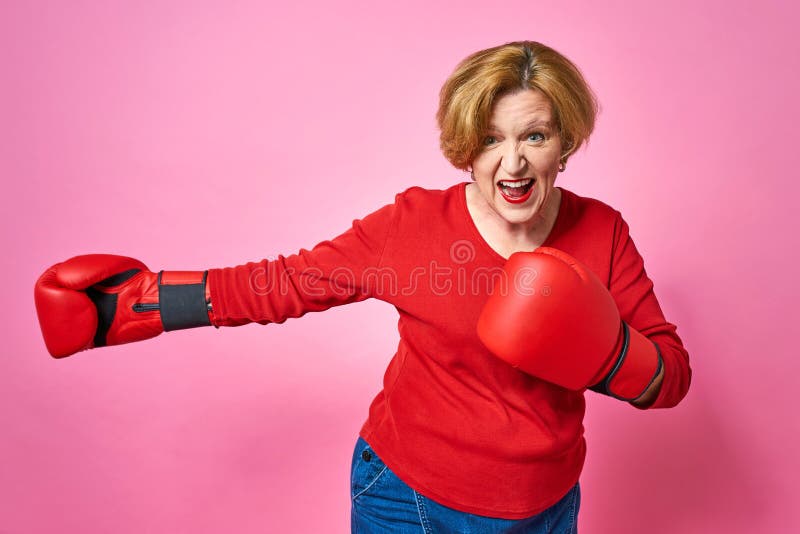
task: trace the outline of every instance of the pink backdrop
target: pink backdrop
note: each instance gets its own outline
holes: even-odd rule
[[[377,7],[365,2],[210,2],[11,1],[0,4],[2,227],[4,302],[0,315],[5,338],[0,379],[0,533],[348,532],[351,448],[397,342],[396,311],[374,300],[275,325],[179,332],[150,341],[52,360],[44,350],[33,307],[32,284],[45,267],[79,253],[105,252],[136,256],[154,269],[203,269],[290,253],[335,235],[410,185],[442,188],[466,178],[440,156],[434,118],[439,87],[460,59],[479,49],[518,39],[541,40],[567,54],[582,68],[603,106],[591,145],[572,159],[558,185],[608,202],[625,214],[668,319],[676,324],[693,360],[694,382],[687,398],[675,409],[645,412],[590,393],[585,424],[589,450],[582,482],[582,533],[698,533],[795,532],[800,528],[795,384],[799,369],[795,339],[798,252],[798,150],[794,147],[799,107],[797,12],[771,1],[503,3],[463,1],[440,7],[429,1]]]

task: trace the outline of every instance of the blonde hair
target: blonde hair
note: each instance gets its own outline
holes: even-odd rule
[[[440,147],[445,157],[458,169],[467,170],[482,147],[482,141],[487,129],[494,102],[501,95],[519,90],[532,89],[541,91],[550,101],[554,121],[562,143],[561,162],[566,163],[568,157],[587,142],[593,130],[599,107],[596,97],[579,70],[570,60],[551,48],[535,41],[517,41],[476,52],[461,61],[442,87],[436,119],[440,130]]]

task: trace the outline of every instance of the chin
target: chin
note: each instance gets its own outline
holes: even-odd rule
[[[528,208],[530,209],[521,210],[517,209],[512,211],[505,209],[500,212],[501,215],[508,223],[519,224],[530,222],[540,218],[541,216],[541,211],[537,209]]]

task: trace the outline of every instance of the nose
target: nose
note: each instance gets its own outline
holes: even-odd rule
[[[501,164],[502,169],[510,176],[514,176],[523,172],[527,164],[527,162],[522,154],[518,144],[510,143],[509,142],[502,155]]]

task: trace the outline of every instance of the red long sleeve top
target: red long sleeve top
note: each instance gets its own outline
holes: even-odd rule
[[[467,210],[464,182],[441,191],[412,187],[395,196],[395,201],[360,219],[339,236],[294,254],[207,273],[215,326],[235,326],[251,322],[280,323],[303,314],[374,297],[394,305],[399,313],[399,346],[384,375],[383,388],[373,400],[360,434],[403,481],[425,496],[454,509],[487,516],[517,519],[536,514],[554,504],[578,481],[586,454],[583,421],[585,409],[584,391],[570,391],[525,374],[491,354],[476,336],[476,322],[492,283],[491,273],[507,261],[484,241]],[[688,391],[691,375],[688,356],[674,325],[666,321],[626,224],[618,211],[601,202],[563,190],[557,220],[544,245],[561,249],[585,263],[606,283],[619,308],[622,319],[660,346],[665,371],[659,395],[647,408],[664,408],[676,405]]]

